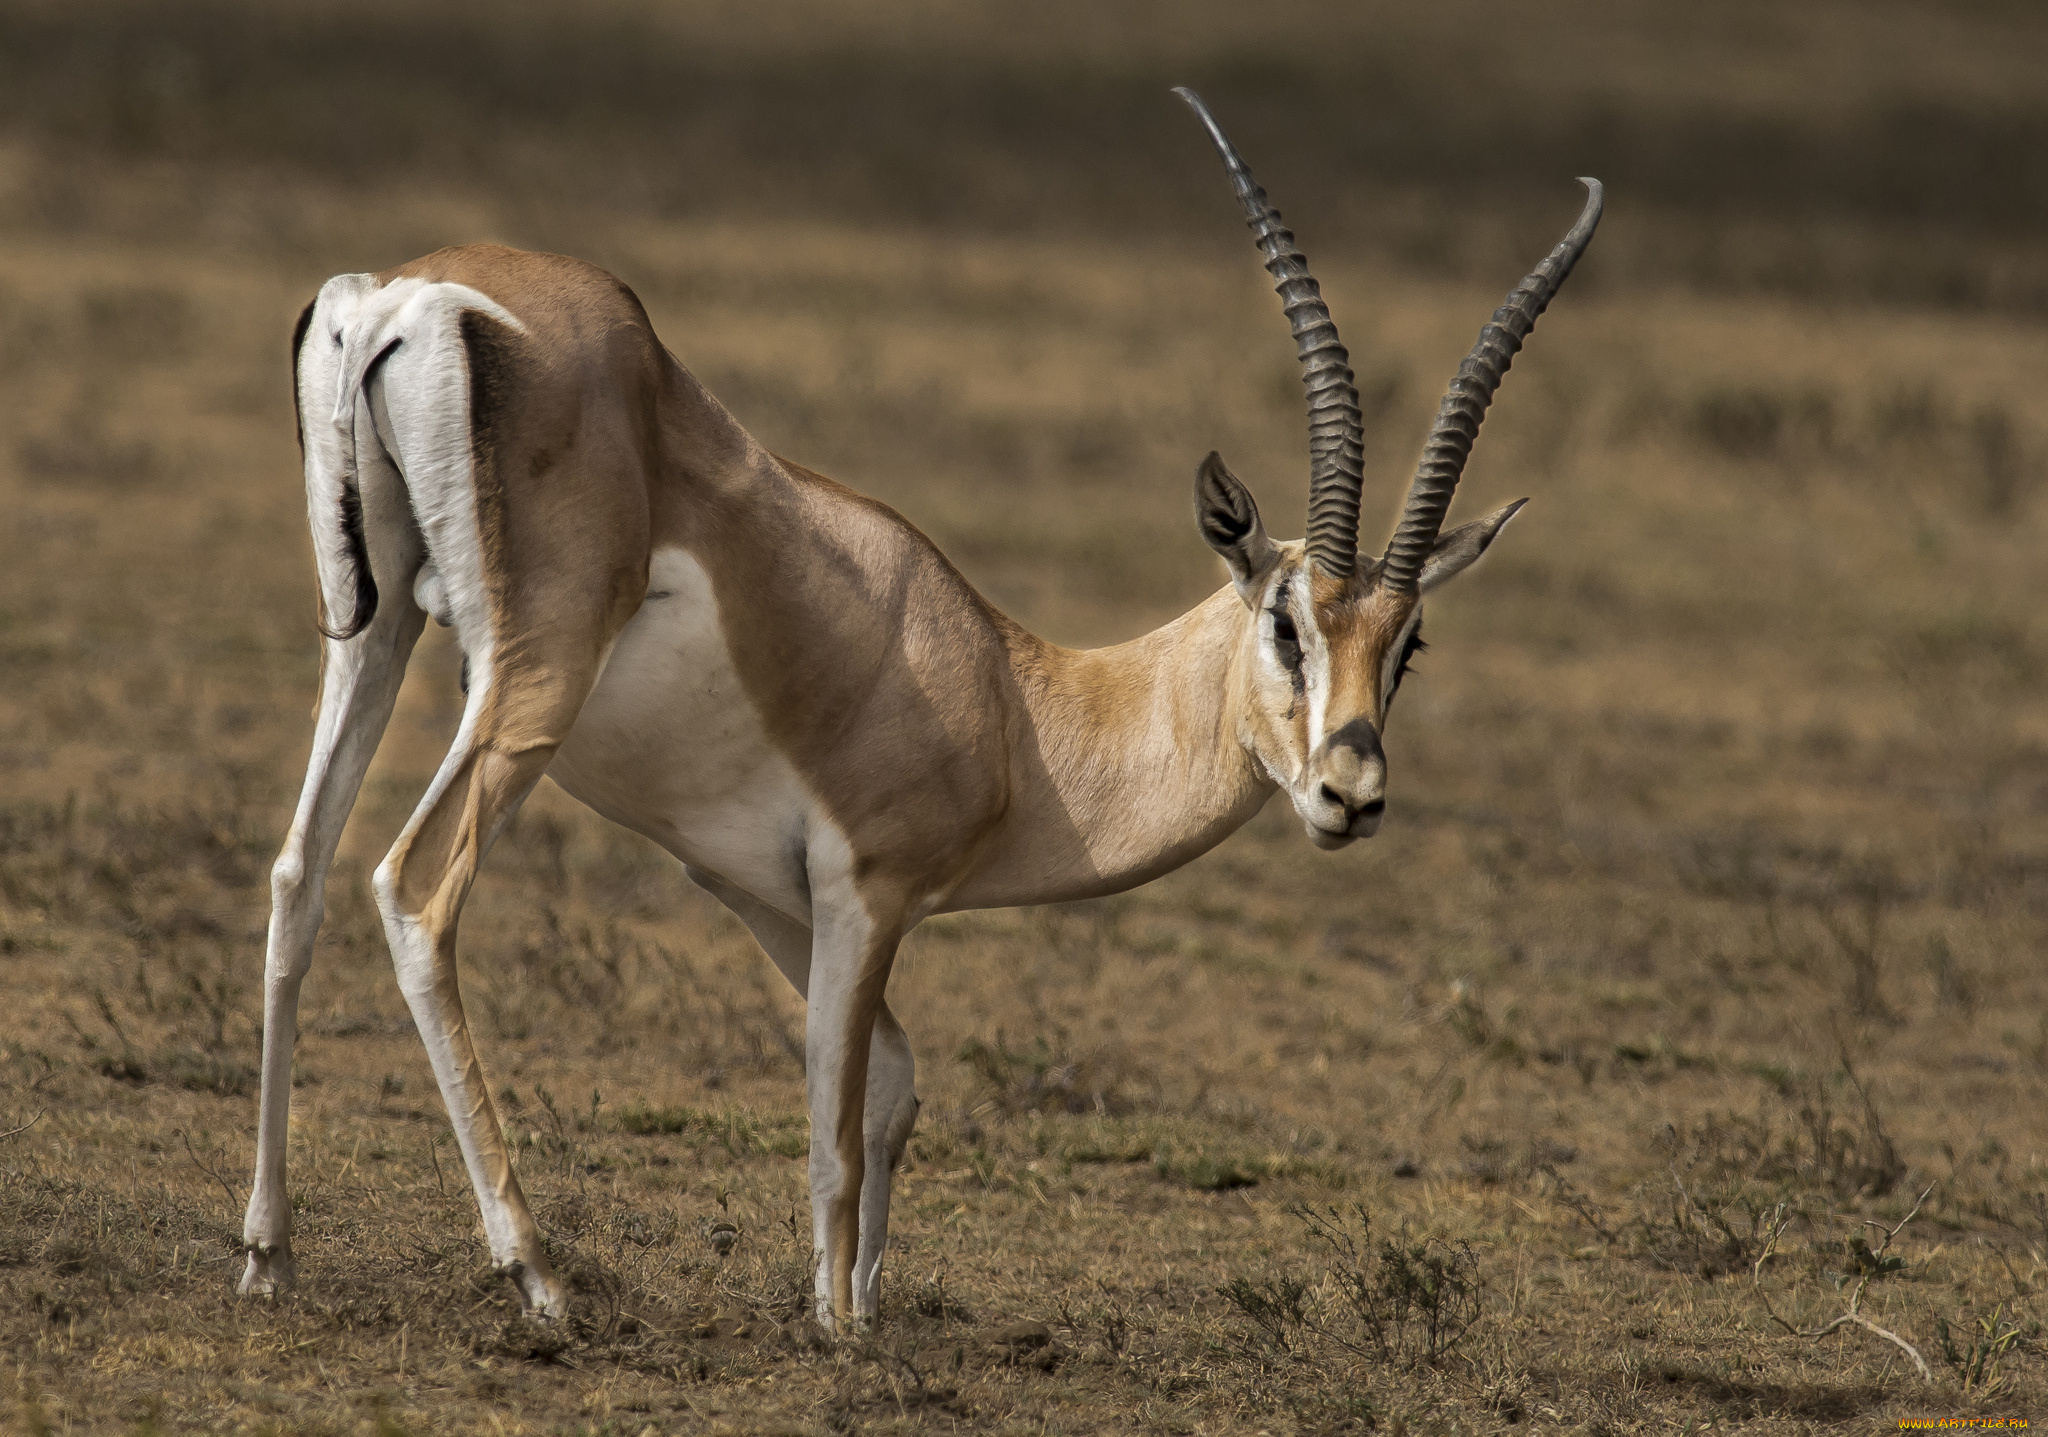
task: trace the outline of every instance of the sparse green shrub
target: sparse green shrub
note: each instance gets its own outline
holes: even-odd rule
[[[253,1094],[260,1078],[255,1059],[260,1031],[248,1010],[248,986],[235,976],[236,956],[223,948],[203,956],[174,949],[166,955],[146,955],[135,964],[131,978],[115,987],[97,986],[90,991],[93,1006],[112,1043],[67,1014],[74,1035],[91,1057],[91,1066],[104,1077],[138,1086],[153,1083],[230,1098]],[[129,1024],[152,1029],[168,1042],[146,1048],[132,1038]],[[230,1035],[230,1022],[245,1018]]]
[[[1439,1365],[1465,1338],[1482,1313],[1482,1290],[1476,1257],[1467,1243],[1430,1236],[1417,1241],[1406,1234],[1372,1243],[1368,1210],[1356,1204],[1348,1214],[1335,1208],[1317,1210],[1304,1206],[1292,1210],[1328,1253],[1328,1277],[1349,1317],[1353,1333],[1347,1339],[1340,1324],[1332,1333],[1333,1339],[1355,1351],[1404,1366]]]
[[[1311,1325],[1311,1311],[1314,1299],[1311,1283],[1297,1276],[1285,1273],[1257,1282],[1242,1276],[1235,1277],[1222,1289],[1223,1295],[1254,1327],[1262,1340],[1276,1351],[1291,1355],[1309,1345],[1316,1335]]]
[[[1989,1316],[1980,1316],[1958,1330],[1945,1317],[1937,1319],[1936,1330],[1942,1359],[1957,1376],[1965,1390],[1985,1394],[1997,1391],[2002,1384],[2000,1368],[2005,1358],[2023,1343],[2028,1332],[2009,1315],[2004,1304],[1998,1305]],[[2039,1336],[2039,1324],[2033,1324],[2033,1336]]]
[[[155,1080],[191,1091],[210,1093],[222,1097],[242,1097],[256,1092],[260,1075],[256,1065],[214,1053],[200,1052],[185,1048],[170,1048],[160,1052],[149,1062],[148,1071]]]
[[[1373,1239],[1370,1212],[1361,1204],[1346,1210],[1295,1205],[1288,1210],[1324,1255],[1320,1271],[1307,1278],[1285,1272],[1258,1281],[1239,1275],[1221,1293],[1250,1322],[1262,1345],[1295,1358],[1332,1350],[1406,1369],[1441,1366],[1466,1339],[1483,1315],[1483,1289],[1477,1258],[1467,1243],[1434,1236]]]
[[[226,796],[179,806],[126,805],[111,797],[86,802],[73,795],[60,805],[22,801],[0,807],[0,900],[10,907],[62,919],[113,918],[144,943],[181,938],[223,936],[218,921],[191,904],[189,888],[196,883],[235,890],[255,885],[271,841],[256,831],[245,808]]]
[[[1781,1204],[1770,1220],[1765,1241],[1751,1269],[1751,1287],[1772,1323],[1790,1336],[1816,1341],[1855,1326],[1891,1344],[1907,1357],[1922,1380],[1931,1382],[1934,1374],[1916,1346],[1900,1333],[1879,1325],[1860,1309],[1870,1283],[1903,1275],[1908,1265],[1903,1258],[1890,1253],[1893,1243],[1916,1218],[1933,1190],[1931,1184],[1893,1226],[1865,1218],[1861,1228],[1875,1230],[1881,1239],[1873,1249],[1863,1231],[1852,1233],[1842,1244],[1849,1255],[1849,1270],[1823,1272],[1837,1292],[1847,1291],[1846,1308],[1819,1326],[1801,1327],[1779,1314],[1764,1280],[1765,1267],[1793,1219],[1788,1204]]]
[[[1907,1170],[1874,1102],[1844,1055],[1840,1082],[1854,1090],[1861,1112],[1851,1120],[1837,1112],[1835,1084],[1770,1068],[1758,1074],[1771,1084],[1780,1112],[1710,1114],[1694,1126],[1666,1129],[1651,1144],[1670,1173],[1670,1189],[1616,1226],[1549,1164],[1538,1164],[1552,1178],[1551,1194],[1605,1241],[1665,1269],[1711,1278],[1751,1268],[1767,1249],[1778,1227],[1788,1218],[1803,1220],[1836,1203],[1883,1196],[1892,1192]]]

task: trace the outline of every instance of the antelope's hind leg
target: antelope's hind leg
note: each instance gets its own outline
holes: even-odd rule
[[[564,742],[594,684],[600,659],[621,621],[603,608],[565,616],[543,634],[530,631],[517,647],[490,630],[497,620],[456,602],[456,624],[469,663],[469,690],[459,732],[424,799],[375,875],[375,887],[399,983],[427,1051],[476,1195],[493,1261],[514,1281],[526,1310],[550,1319],[566,1314],[565,1293],[555,1278],[508,1151],[467,1021],[457,976],[456,945],[459,915],[485,855]]]
[[[595,371],[589,392],[562,385],[534,337],[489,314],[483,296],[453,288],[402,312],[416,317],[372,388],[401,453],[435,582],[420,587],[455,630],[467,662],[468,690],[459,731],[424,798],[374,877],[399,983],[427,1051],[475,1192],[493,1261],[512,1279],[527,1310],[548,1318],[565,1314],[565,1294],[552,1271],[494,1111],[457,982],[456,945],[460,912],[488,849],[570,735],[612,643],[646,594],[648,551],[643,455],[618,437],[636,432],[619,410],[612,376]]]
[[[527,1310],[548,1319],[565,1315],[566,1305],[507,1149],[466,1017],[456,965],[457,926],[462,908],[488,849],[539,780],[572,726],[595,680],[599,657],[617,627],[601,612],[568,621],[520,649],[516,661],[504,658],[508,645],[472,631],[458,603],[457,624],[469,662],[469,691],[459,732],[425,797],[374,877],[398,980],[436,1075],[479,1206],[493,1260],[513,1281]]]
[[[243,1232],[249,1259],[239,1287],[244,1294],[267,1294],[289,1289],[295,1277],[286,1173],[291,1076],[299,997],[323,913],[325,880],[345,823],[392,711],[410,652],[421,630],[423,616],[408,604],[391,604],[371,627],[353,640],[328,643],[314,747],[294,821],[271,875],[273,901],[266,946],[260,1111],[255,1175]]]
[[[286,1175],[292,1064],[299,997],[323,914],[325,880],[350,810],[385,729],[425,616],[405,597],[401,593],[377,606],[364,630],[352,638],[326,640],[313,748],[293,823],[271,873],[273,904],[266,942],[263,1047],[257,1157],[244,1231],[248,1260],[239,1287],[244,1294],[271,1294],[290,1288],[295,1276]],[[373,572],[410,583],[423,551],[398,475],[380,453],[364,454],[349,512]],[[307,435],[307,478],[315,514],[342,515],[342,466],[324,425]],[[316,534],[325,610],[338,623],[357,608],[356,576],[332,564],[334,545]],[[336,361],[327,344],[308,344],[299,380],[316,402],[331,389]]]
[[[477,711],[489,706],[490,685],[472,670],[470,702],[459,735],[422,803],[375,875],[376,891],[399,984],[423,1041],[474,1189],[493,1262],[514,1281],[526,1310],[551,1319],[566,1314],[565,1294],[555,1277],[508,1151],[467,1021],[457,975],[456,942],[460,911],[491,843],[544,771],[555,749],[509,744]]]

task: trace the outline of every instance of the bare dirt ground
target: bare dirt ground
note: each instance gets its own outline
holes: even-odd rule
[[[1903,1418],[2048,1414],[2048,644],[2039,559],[2048,530],[2048,198],[2039,11],[2031,5],[1720,7],[1687,18],[1613,4],[1473,17],[1451,8],[1131,7],[750,6],[742,16],[637,6],[134,6],[102,1],[0,12],[0,1069],[0,1429],[42,1433],[1256,1432],[1888,1428]],[[925,1114],[898,1189],[882,1329],[835,1345],[807,1326],[799,1007],[741,930],[658,853],[543,788],[490,860],[462,936],[469,1008],[532,1196],[579,1303],[572,1323],[533,1327],[496,1278],[364,885],[454,729],[458,656],[430,635],[346,843],[302,1017],[291,1153],[302,1288],[275,1303],[233,1296],[253,1137],[265,879],[305,762],[318,662],[285,349],[293,315],[325,276],[484,237],[588,255],[636,287],[669,344],[769,446],[895,504],[1023,623],[1072,644],[1130,637],[1222,582],[1188,511],[1193,463],[1220,446],[1285,533],[1303,501],[1300,398],[1284,328],[1201,134],[1163,88],[1204,88],[1317,260],[1369,407],[1369,525],[1388,519],[1442,386],[1491,306],[1576,212],[1576,172],[1609,181],[1607,226],[1512,375],[1475,455],[1458,512],[1534,497],[1486,564],[1430,606],[1429,651],[1392,722],[1390,819],[1372,844],[1318,855],[1280,805],[1188,869],[1120,899],[935,919],[907,942],[891,991],[917,1046]]]

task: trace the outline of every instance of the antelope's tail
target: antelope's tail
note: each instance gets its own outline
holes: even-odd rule
[[[371,423],[363,392],[374,371],[404,339],[405,298],[379,286],[371,275],[356,274],[330,279],[303,318],[294,353],[295,388],[306,468],[309,522],[320,580],[322,634],[334,641],[348,641],[365,631],[378,611],[379,595],[366,536],[359,457],[363,445],[377,446],[376,437],[360,431]]]

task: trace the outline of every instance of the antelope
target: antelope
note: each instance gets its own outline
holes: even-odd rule
[[[807,1003],[804,1038],[817,1319],[828,1329],[877,1317],[891,1183],[918,1114],[912,1047],[885,994],[903,936],[933,913],[1084,899],[1138,886],[1209,851],[1283,789],[1314,846],[1334,850],[1377,832],[1385,807],[1387,714],[1419,638],[1423,598],[1478,560],[1521,504],[1440,533],[1478,426],[1512,358],[1589,241],[1602,208],[1598,181],[1570,233],[1492,316],[1443,400],[1390,544],[1377,560],[1357,552],[1363,466],[1361,417],[1347,353],[1294,238],[1199,97],[1180,89],[1218,150],[1291,323],[1307,394],[1311,464],[1306,540],[1272,540],[1249,490],[1212,451],[1195,475],[1197,526],[1228,569],[1228,585],[1162,629],[1109,648],[1075,652],[1038,639],[986,602],[923,534],[895,512],[761,446],[663,346],[631,289],[577,260],[483,245],[445,249],[386,272],[332,278],[298,321],[293,364],[324,647],[316,731],[301,797],[272,876],[258,1144],[240,1291],[274,1294],[294,1281],[285,1155],[296,1013],[335,849],[427,618],[453,628],[466,662],[466,698],[452,746],[372,882],[397,974],[451,1118],[494,1262],[539,1319],[567,1311],[493,1107],[456,980],[456,923],[482,860],[543,773],[595,812],[653,840],[736,915]]]

